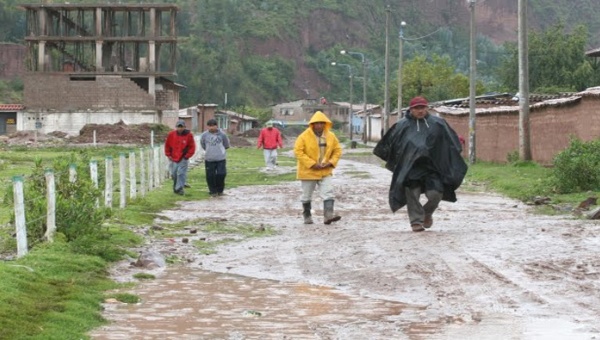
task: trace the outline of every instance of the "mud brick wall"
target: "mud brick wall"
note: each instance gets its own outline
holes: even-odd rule
[[[533,161],[543,164],[552,164],[553,159],[556,154],[568,147],[571,135],[584,141],[588,141],[600,138],[600,98],[595,96],[584,96],[579,102],[567,105],[552,105],[531,109],[530,116],[531,148]],[[506,163],[508,154],[519,150],[519,115],[518,111],[477,114],[476,120],[476,155],[478,160]],[[448,122],[458,134],[464,137],[466,141],[463,156],[468,158],[469,140],[469,118],[468,114],[454,115],[443,114],[439,115]]]
[[[32,74],[24,75],[24,104],[28,109],[55,110],[106,109],[155,109],[155,99],[131,80],[117,76],[96,76],[94,80],[70,80],[69,76],[64,74]]]
[[[24,64],[26,53],[26,47],[22,45],[6,43],[0,43],[0,79],[13,79],[21,77],[25,73],[25,68]]]

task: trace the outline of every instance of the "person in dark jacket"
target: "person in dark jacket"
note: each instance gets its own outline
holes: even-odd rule
[[[189,130],[185,129],[185,123],[183,120],[179,120],[176,124],[176,129],[170,132],[167,137],[164,150],[166,156],[171,162],[170,167],[171,177],[173,180],[173,189],[176,194],[184,195],[184,186],[186,185],[189,160],[195,153],[196,147],[193,134]]]
[[[457,134],[444,119],[428,114],[428,101],[423,97],[415,97],[410,102],[410,108],[405,117],[391,127],[376,146],[373,153],[386,162],[386,168],[393,172],[392,180],[389,191],[389,201],[390,209],[394,212],[406,205],[412,231],[419,232],[431,227],[433,223],[433,214],[441,200],[457,202],[455,191],[461,184],[468,168],[461,155],[462,148]],[[429,201],[423,206],[419,200],[423,192]]]

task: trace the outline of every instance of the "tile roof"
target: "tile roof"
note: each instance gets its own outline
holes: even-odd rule
[[[0,111],[19,111],[24,109],[24,105],[22,104],[0,104]]]

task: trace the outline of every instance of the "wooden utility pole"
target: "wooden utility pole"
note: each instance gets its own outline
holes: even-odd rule
[[[521,160],[532,160],[530,138],[529,109],[529,85],[528,62],[528,40],[527,17],[527,0],[519,0],[518,17],[518,44],[519,66],[519,104],[520,108],[519,123],[519,155]]]
[[[470,76],[469,111],[469,163],[473,165],[476,161],[476,87],[476,46],[475,13],[475,0],[469,0],[470,14],[470,70],[469,74]]]
[[[398,113],[398,119],[403,118],[402,105],[402,79],[403,57],[403,44],[404,38],[403,33],[403,29],[407,22],[402,21],[400,26],[399,35],[399,61],[397,83],[398,81],[398,97],[397,101]]]
[[[384,101],[384,119],[382,128],[383,132],[381,137],[383,137],[383,134],[388,131],[389,127],[390,106],[389,89],[389,26],[390,6],[388,5],[385,11],[386,12],[385,29],[385,67]]]

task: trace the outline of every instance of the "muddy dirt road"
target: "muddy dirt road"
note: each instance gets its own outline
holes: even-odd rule
[[[596,221],[535,215],[522,203],[487,193],[459,191],[457,203],[442,202],[430,230],[418,234],[411,231],[404,208],[392,215],[387,204],[387,191],[391,173],[379,166],[343,160],[335,173],[336,211],[343,216],[341,221],[328,226],[322,224],[322,200],[313,201],[315,225],[302,225],[299,182],[265,187],[243,187],[229,190],[226,196],[208,201],[182,203],[179,208],[162,214],[176,221],[211,218],[273,227],[277,233],[270,237],[255,238],[221,247],[215,255],[197,255],[189,245],[190,264],[166,269],[155,280],[141,284],[130,291],[142,297],[142,303],[132,306],[108,304],[105,316],[114,322],[92,333],[95,339],[600,339],[600,224]],[[159,250],[169,246],[161,242],[152,245]]]

